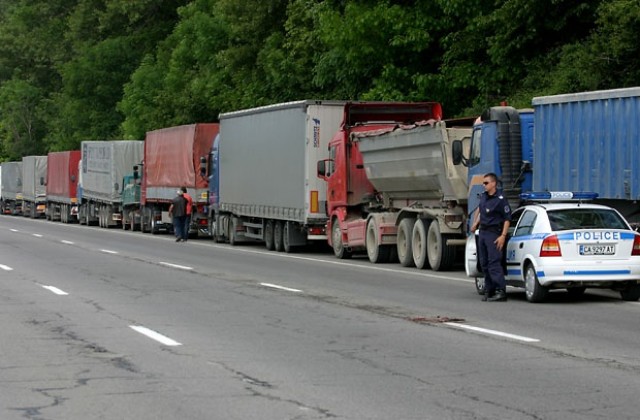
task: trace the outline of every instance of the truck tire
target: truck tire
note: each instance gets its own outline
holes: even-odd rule
[[[447,241],[452,235],[445,235],[441,233],[438,223],[434,221],[430,224],[427,235],[427,244],[429,264],[434,271],[450,270],[455,262],[456,252],[456,248],[445,245]]]
[[[339,259],[347,259],[351,258],[352,254],[350,251],[345,248],[342,239],[342,234],[338,220],[334,218],[332,226],[332,246],[335,256]]]
[[[430,268],[429,263],[427,241],[427,235],[428,229],[431,223],[431,220],[425,219],[418,219],[414,225],[411,238],[412,244],[413,258],[415,266],[420,269],[425,269]]]
[[[236,231],[237,227],[238,221],[237,217],[231,216],[228,219],[229,244],[235,247],[238,243],[238,239]]]
[[[278,220],[279,221],[275,221],[274,228],[274,247],[275,251],[280,252],[284,251],[283,234],[284,229],[283,226],[283,222]]]
[[[291,228],[291,222],[287,221],[283,222],[283,236],[282,240],[283,246],[283,251],[286,253],[292,253],[294,249],[294,247],[290,245],[289,237],[290,233],[289,231]]]
[[[378,227],[375,219],[371,218],[367,225],[365,241],[367,253],[370,261],[375,264],[380,263],[387,263],[389,259],[390,250],[388,246],[380,245],[378,239]]]
[[[264,235],[264,240],[266,248],[266,249],[271,251],[275,249],[274,236],[274,227],[275,221],[271,219],[270,219],[265,222]]]
[[[397,238],[397,253],[400,264],[405,267],[410,267],[415,265],[413,258],[412,238],[412,234],[416,219],[406,218],[399,223]]]

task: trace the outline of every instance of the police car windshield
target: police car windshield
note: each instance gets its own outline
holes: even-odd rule
[[[629,228],[622,217],[614,211],[605,209],[582,209],[577,208],[573,209],[567,209],[547,211],[552,231],[583,229],[623,229],[628,230]]]

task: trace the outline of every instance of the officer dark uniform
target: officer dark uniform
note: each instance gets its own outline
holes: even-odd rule
[[[494,173],[485,175],[485,192],[481,194],[478,210],[474,223],[474,230],[479,226],[478,256],[482,270],[485,276],[485,295],[482,300],[497,301],[506,301],[506,284],[502,264],[503,251],[506,244],[506,235],[511,219],[511,209],[507,200],[494,184],[498,181]]]

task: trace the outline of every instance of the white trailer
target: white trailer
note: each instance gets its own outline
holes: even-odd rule
[[[344,102],[312,101],[298,101],[228,113],[220,114],[220,141],[218,145],[219,161],[219,204],[211,216],[214,240],[227,240],[233,244],[243,240],[263,241],[268,249],[288,252],[313,240],[326,241],[326,182],[316,177],[316,161],[328,158],[328,143],[339,128],[343,117]]]

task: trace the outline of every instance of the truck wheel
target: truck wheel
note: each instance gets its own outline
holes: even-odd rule
[[[442,235],[439,226],[436,220],[429,225],[427,237],[427,245],[429,262],[431,267],[434,271],[441,271],[450,269],[455,261],[456,252],[455,248],[446,245],[446,242],[450,235]]]
[[[294,247],[290,245],[289,237],[290,233],[289,231],[291,228],[291,222],[289,222],[285,221],[284,223],[283,221],[283,236],[282,240],[283,246],[283,251],[286,253],[292,253],[294,249]]]
[[[351,252],[347,250],[344,246],[342,239],[342,234],[338,220],[334,218],[332,226],[332,245],[335,256],[339,259],[346,259],[351,258]]]
[[[406,218],[400,222],[397,237],[397,253],[400,264],[405,267],[410,267],[415,265],[413,258],[412,234],[416,219]]]
[[[635,285],[631,285],[620,291],[621,299],[625,301],[638,301],[640,298],[640,285],[636,284]]]
[[[237,217],[231,216],[228,219],[229,244],[233,246],[237,245],[238,243],[237,230],[236,232],[238,221]]]
[[[283,222],[281,221],[275,221],[274,226],[274,247],[275,251],[280,252],[284,251],[283,234]]]
[[[275,221],[271,219],[270,219],[265,222],[264,235],[264,240],[266,248],[266,249],[271,251],[275,249],[274,236],[274,227]]]
[[[528,263],[525,270],[525,291],[526,297],[529,302],[536,303],[542,302],[546,297],[548,293],[548,288],[541,286],[538,280],[537,275],[533,266],[531,263]]]
[[[367,225],[366,236],[366,248],[369,259],[372,263],[384,263],[388,262],[389,258],[389,248],[385,246],[379,244],[378,239],[378,227],[376,221],[372,217]]]
[[[431,221],[427,219],[418,219],[414,225],[412,235],[412,244],[413,258],[415,266],[420,269],[425,269],[430,268],[429,264],[429,260],[427,255],[428,251],[427,242],[427,231]]]

